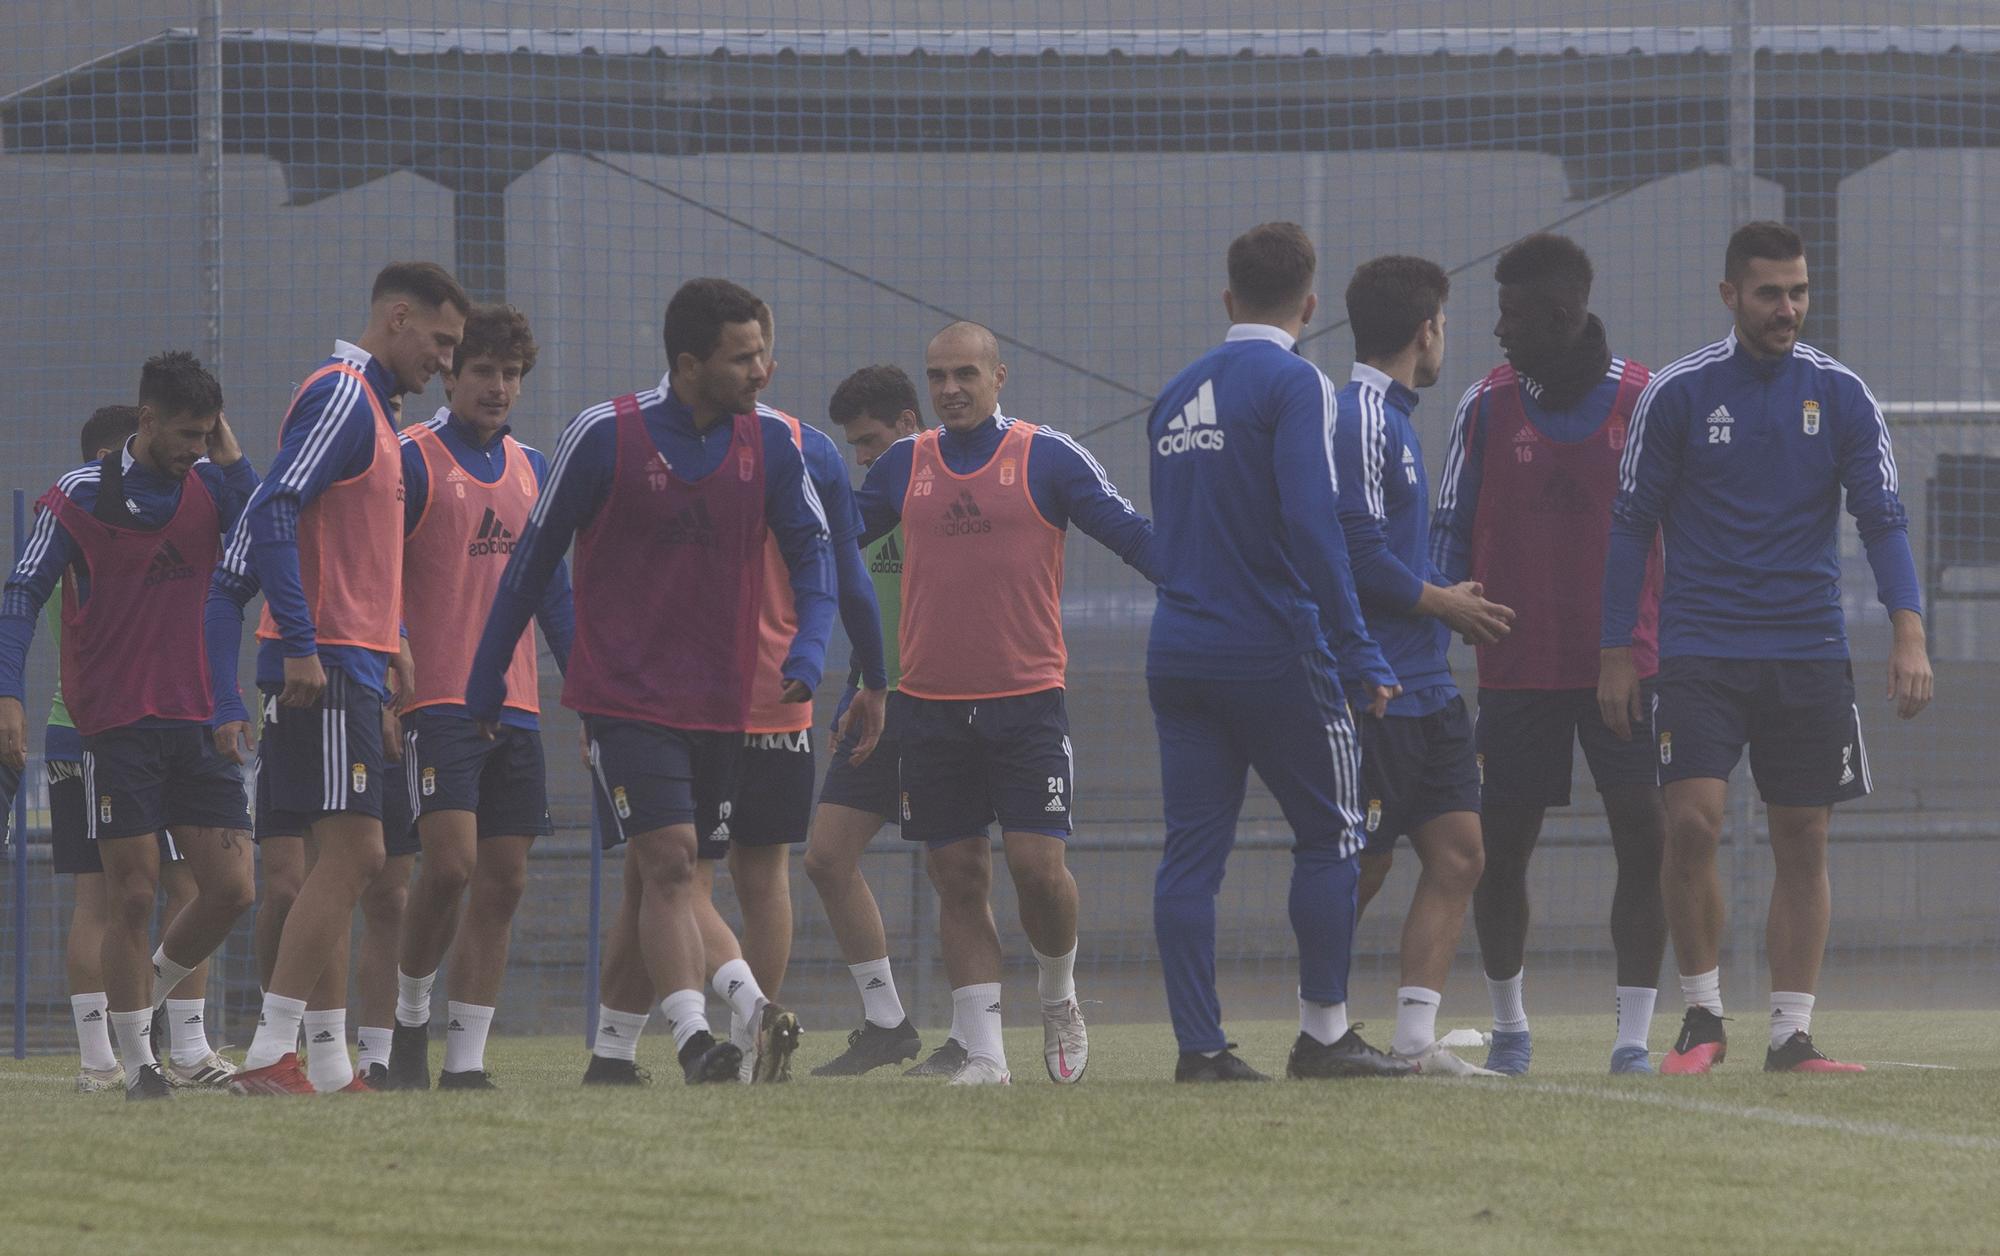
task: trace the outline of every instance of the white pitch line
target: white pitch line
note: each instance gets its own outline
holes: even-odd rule
[[[1668,1108],[1687,1112],[1744,1119],[1778,1125],[1876,1137],[1974,1151],[2000,1151],[2000,1136],[1949,1134],[1916,1129],[1887,1122],[1862,1121],[1761,1107],[1743,1107],[1712,1101],[1662,1094],[1543,1083],[1516,1083],[1507,1089],[1526,1089],[1537,1093],[1588,1098]]]

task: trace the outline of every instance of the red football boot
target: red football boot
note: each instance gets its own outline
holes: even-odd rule
[[[1795,1031],[1782,1045],[1768,1049],[1764,1067],[1766,1072],[1823,1073],[1855,1073],[1867,1071],[1863,1065],[1833,1060],[1818,1050],[1807,1031]]]
[[[300,1065],[296,1053],[286,1053],[275,1063],[264,1067],[239,1071],[230,1081],[229,1088],[235,1094],[249,1096],[308,1095],[316,1093]]]
[[[1673,1048],[1667,1053],[1660,1069],[1662,1075],[1692,1075],[1708,1073],[1726,1058],[1726,1038],[1721,1017],[1703,1007],[1691,1005],[1686,1012],[1682,1028]]]

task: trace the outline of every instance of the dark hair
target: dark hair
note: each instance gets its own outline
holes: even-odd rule
[[[681,285],[667,305],[664,318],[663,337],[670,373],[682,354],[689,354],[704,362],[717,348],[724,325],[747,322],[760,322],[758,314],[759,299],[745,288],[723,278],[696,278]]]
[[[520,310],[510,304],[483,304],[475,307],[467,316],[463,337],[454,350],[452,372],[455,376],[473,357],[490,356],[502,361],[519,361],[524,376],[533,369],[538,357],[538,348],[527,319]]]
[[[192,353],[185,351],[167,351],[148,359],[142,369],[139,390],[140,405],[150,405],[163,414],[205,417],[219,413],[223,407],[223,396],[219,383]]]
[[[1227,254],[1227,271],[1230,290],[1239,304],[1239,312],[1266,313],[1283,311],[1300,301],[1310,292],[1316,269],[1316,251],[1302,227],[1292,222],[1270,222],[1253,228],[1232,241]]]
[[[400,296],[412,298],[432,308],[440,308],[448,304],[454,307],[463,315],[471,315],[473,304],[463,288],[449,272],[437,263],[424,261],[391,262],[379,272],[371,289],[370,304],[392,296]]]
[[[904,410],[916,413],[920,427],[924,426],[923,413],[914,384],[903,370],[894,365],[878,364],[862,368],[850,375],[837,386],[828,403],[828,417],[836,425],[842,427],[865,416],[891,426]]]
[[[1764,220],[1746,224],[1735,231],[1728,242],[1725,259],[1725,279],[1733,284],[1740,280],[1752,259],[1787,261],[1804,256],[1803,240],[1797,231],[1779,222]]]
[[[1495,265],[1494,278],[1501,285],[1538,285],[1582,302],[1587,301],[1594,277],[1594,270],[1587,254],[1581,246],[1567,237],[1545,232],[1530,235],[1508,247]]]
[[[139,412],[137,407],[126,405],[107,405],[96,410],[81,428],[81,456],[86,461],[94,460],[101,449],[114,449],[120,446],[139,429]]]
[[[1441,267],[1428,259],[1393,254],[1368,261],[1355,271],[1344,296],[1353,334],[1356,358],[1363,361],[1390,358],[1410,344],[1425,323],[1436,317],[1450,293],[1450,280]]]

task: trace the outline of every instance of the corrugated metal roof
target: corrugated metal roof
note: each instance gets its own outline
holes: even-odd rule
[[[698,58],[720,57],[813,59],[930,57],[951,58],[1267,58],[1400,56],[1521,57],[1584,57],[1727,54],[1732,36],[1727,26],[1524,28],[1415,28],[1392,30],[1144,30],[1088,29],[944,30],[573,29],[477,28],[231,29],[223,33],[230,43],[286,43],[380,52],[409,57],[513,55]],[[2000,26],[1829,26],[1759,26],[1753,34],[1758,50],[1780,55],[1909,53],[1923,55],[2000,53]],[[167,34],[191,39],[196,32],[182,27]]]

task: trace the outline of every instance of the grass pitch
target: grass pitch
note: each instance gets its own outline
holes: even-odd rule
[[[1046,1083],[1035,1029],[1008,1034],[1015,1086],[965,1091],[891,1075],[754,1089],[682,1087],[662,1033],[641,1046],[657,1081],[646,1091],[583,1091],[577,1040],[496,1038],[490,1062],[504,1092],[244,1100],[192,1093],[146,1107],[67,1091],[75,1062],[59,1058],[0,1064],[0,1121],[9,1155],[0,1180],[0,1250],[9,1253],[176,1251],[247,1253],[978,1252],[1802,1252],[2000,1252],[2000,1013],[1830,1013],[1815,1020],[1817,1035],[1841,1058],[1883,1062],[1858,1078],[1765,1076],[1759,1018],[1737,1022],[1733,1057],[1708,1079],[1609,1078],[1609,1016],[1539,1018],[1530,1078],[1172,1087],[1172,1038],[1163,1026],[1094,1027],[1088,1080],[1070,1089]],[[1294,1027],[1268,1023],[1233,1026],[1253,1064],[1278,1073]],[[840,1049],[842,1033],[808,1034],[799,1073]],[[1664,1016],[1653,1031],[1658,1046],[1676,1029]]]

